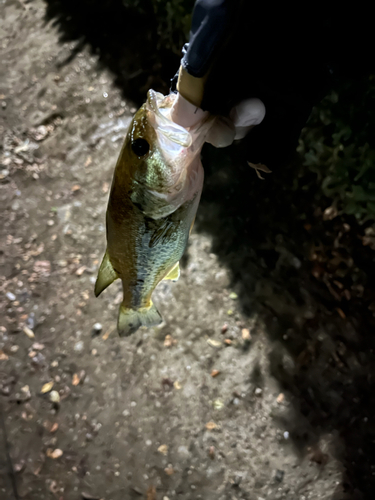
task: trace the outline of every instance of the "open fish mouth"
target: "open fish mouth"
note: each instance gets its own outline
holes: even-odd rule
[[[160,145],[164,151],[174,154],[181,148],[189,148],[192,143],[192,136],[185,128],[173,122],[170,117],[170,113],[173,102],[170,95],[166,99],[162,94],[150,89],[147,95],[147,108],[154,115],[153,126],[157,134]]]

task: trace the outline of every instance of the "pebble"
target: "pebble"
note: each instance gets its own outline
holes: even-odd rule
[[[282,470],[277,470],[275,476],[275,480],[279,482],[283,482],[282,481],[284,477],[284,471]]]
[[[31,329],[33,330],[35,326],[35,313],[31,312],[28,317],[26,321],[26,325]]]
[[[261,388],[256,388],[255,391],[255,395],[257,396],[261,396],[263,391]]]
[[[82,341],[78,341],[74,346],[74,351],[77,352],[82,352],[84,347],[84,343]]]
[[[95,336],[100,335],[101,332],[103,327],[102,326],[99,322],[98,322],[93,325],[92,334],[92,336]]]
[[[58,403],[60,400],[60,396],[58,392],[54,390],[50,392],[49,397],[50,401],[54,403]]]
[[[9,301],[14,301],[16,300],[16,296],[11,292],[7,292],[6,294],[6,298],[7,297]]]
[[[0,174],[0,179],[2,179],[6,178],[9,174],[10,173],[9,170],[5,169],[3,169]]]
[[[289,439],[289,432],[287,431],[286,430],[283,434],[284,439],[287,439],[285,440]]]

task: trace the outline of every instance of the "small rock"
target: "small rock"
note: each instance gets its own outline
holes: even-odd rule
[[[263,391],[261,388],[256,388],[254,392],[256,396],[260,397],[262,395]]]
[[[30,328],[25,325],[23,328],[24,333],[31,339],[35,338],[35,334],[34,333]]]
[[[28,317],[26,321],[26,325],[32,330],[34,329],[36,321],[35,320],[35,313],[33,312],[31,312]]]
[[[278,404],[280,404],[284,401],[285,397],[283,393],[280,393],[277,398],[276,400]]]
[[[92,332],[92,337],[94,337],[100,335],[101,332],[103,327],[102,326],[100,323],[96,323],[93,325]]]
[[[78,341],[74,346],[74,351],[77,352],[82,352],[84,348],[84,344],[83,341]]]
[[[7,292],[6,294],[6,298],[7,297],[9,301],[14,301],[16,300],[16,296],[11,292]]]
[[[9,174],[10,173],[9,170],[5,169],[3,169],[2,171],[1,169],[0,175],[0,179],[2,179],[6,178]]]
[[[225,323],[222,327],[221,329],[221,333],[223,334],[227,332],[228,328],[228,324]]]
[[[284,439],[287,439],[285,440],[289,439],[289,435],[290,436],[288,431],[285,431],[283,434]]]
[[[235,292],[231,292],[229,295],[229,298],[233,299],[231,300],[235,300],[239,297],[238,296]]]
[[[54,403],[59,403],[60,401],[60,396],[58,392],[54,390],[55,391],[51,391],[49,397],[50,401]]]
[[[243,327],[241,334],[242,332],[242,339],[246,341],[247,339],[247,341],[251,340],[251,338],[250,331],[248,329],[244,328]]]
[[[215,378],[216,377],[220,374],[220,371],[215,369],[213,371],[212,369],[211,376],[211,377]]]
[[[51,391],[53,387],[54,383],[55,382],[51,381],[49,382],[44,384],[41,390],[41,393],[44,394]]]
[[[168,453],[168,446],[164,444],[165,445],[160,445],[158,449],[158,452],[162,453],[163,455],[167,455]]]
[[[284,471],[282,470],[277,470],[275,476],[275,480],[279,482],[282,482],[284,477]]]

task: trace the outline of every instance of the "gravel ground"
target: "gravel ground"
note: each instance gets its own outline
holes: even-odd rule
[[[352,315],[312,271],[312,252],[319,253],[319,242],[310,235],[316,224],[323,234],[332,222],[317,215],[311,222],[297,218],[304,204],[284,179],[260,181],[243,166],[233,167],[229,155],[209,149],[205,152],[206,184],[199,213],[177,283],[163,282],[155,292],[154,300],[166,320],[159,328],[140,330],[130,338],[119,339],[115,327],[121,292],[117,282],[95,300],[92,288],[105,246],[105,210],[114,165],[136,104],[124,98],[111,70],[88,44],[61,40],[58,26],[46,16],[47,5],[43,1],[1,0],[0,57],[1,215],[1,263],[0,398],[3,428],[0,434],[0,498],[36,500],[122,499],[180,500],[352,499],[373,498],[373,357],[370,318]],[[357,287],[364,286],[353,254],[341,259],[358,274]]]

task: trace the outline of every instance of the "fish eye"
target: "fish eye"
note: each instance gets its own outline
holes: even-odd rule
[[[145,139],[139,138],[132,142],[131,147],[134,153],[139,157],[143,156],[147,154],[150,148],[150,145]]]

